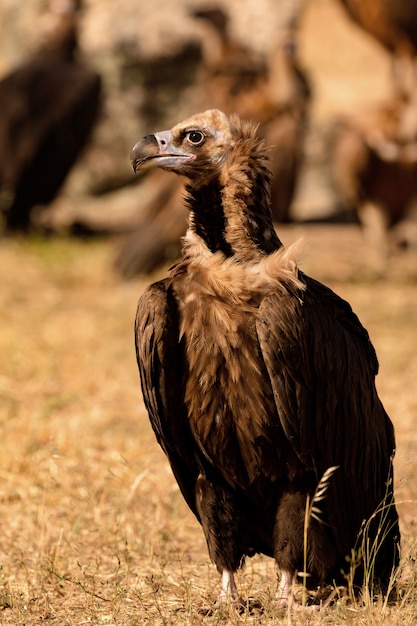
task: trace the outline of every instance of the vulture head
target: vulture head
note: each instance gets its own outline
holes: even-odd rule
[[[233,126],[233,122],[221,111],[214,109],[199,113],[174,126],[171,130],[157,132],[144,137],[136,143],[131,152],[130,157],[135,173],[140,168],[159,167],[193,179],[201,184],[206,184],[220,173],[227,159],[228,155],[236,143],[236,130]]]
[[[270,173],[266,165],[268,157],[262,140],[257,135],[257,125],[240,119],[237,115],[228,116],[216,108],[194,115],[169,130],[148,135],[139,140],[132,149],[130,157],[135,172],[140,168],[159,167],[188,178],[186,203],[190,212],[189,227],[203,239],[211,251],[221,250],[226,256],[236,255],[240,258],[248,258],[258,254],[271,252],[281,245],[273,226],[270,202]]]

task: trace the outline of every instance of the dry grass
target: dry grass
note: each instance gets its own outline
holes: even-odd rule
[[[209,561],[201,529],[184,504],[166,462],[155,441],[142,404],[133,345],[133,322],[137,299],[144,286],[144,281],[121,283],[111,272],[112,244],[102,242],[88,244],[64,240],[1,241],[0,252],[0,480],[0,624],[17,626],[150,625],[278,624],[411,626],[417,622],[416,513],[417,491],[417,393],[417,259],[395,258],[387,282],[376,282],[368,268],[364,244],[355,227],[293,227],[280,231],[286,244],[301,234],[307,239],[303,268],[348,299],[370,332],[381,362],[378,389],[397,429],[396,490],[403,539],[402,596],[392,607],[347,605],[342,602],[317,614],[280,612],[270,603],[277,584],[273,560],[259,557],[250,560],[237,580],[243,595],[260,599],[265,607],[264,615],[220,612],[204,617],[198,610],[211,604],[218,593],[218,577]],[[371,42],[348,30],[335,3],[327,0],[310,0],[304,23],[301,51],[314,79],[314,111],[320,123],[339,110],[349,110],[385,93],[388,65]]]
[[[402,259],[395,259],[391,278],[382,283],[362,279],[364,264],[359,253],[364,247],[355,229],[321,227],[305,231],[309,249],[303,266],[348,298],[371,333],[380,358],[379,391],[397,427],[396,480],[404,548],[402,582],[404,597],[384,612],[379,607],[338,605],[321,613],[291,616],[274,609],[270,602],[277,584],[273,560],[257,557],[250,561],[238,581],[244,595],[259,598],[266,608],[264,614],[217,613],[204,617],[199,610],[215,600],[219,578],[209,562],[201,529],[184,504],[166,462],[155,441],[142,406],[134,354],[132,328],[137,298],[144,286],[144,281],[121,283],[110,271],[111,244],[102,242],[88,244],[65,240],[3,241],[0,250],[1,277],[0,282],[0,423],[2,447],[0,466],[0,517],[2,530],[0,552],[0,624],[30,626],[41,623],[63,626],[101,625],[206,624],[413,624],[417,613],[417,570],[414,564],[417,438],[414,426],[416,416],[417,344],[417,282]],[[299,228],[288,228],[283,235],[287,243],[299,234]]]

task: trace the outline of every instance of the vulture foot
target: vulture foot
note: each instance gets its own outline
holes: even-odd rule
[[[232,609],[241,614],[246,612],[250,614],[263,612],[263,606],[259,601],[253,598],[249,598],[246,600],[239,595],[234,578],[233,572],[228,570],[222,570],[221,590],[218,598],[213,607],[203,608],[199,610],[199,613],[205,615],[212,615],[217,611],[229,610]]]
[[[320,605],[312,603],[311,598],[306,598],[306,602],[300,602],[295,596],[293,590],[293,582],[294,576],[291,572],[283,570],[281,574],[281,577],[277,592],[273,603],[277,608],[295,610],[301,610],[316,611],[320,609]]]

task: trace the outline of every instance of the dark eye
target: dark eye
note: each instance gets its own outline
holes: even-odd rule
[[[205,137],[203,133],[201,131],[197,130],[192,130],[187,133],[187,137],[189,142],[194,145],[199,145],[203,142]]]

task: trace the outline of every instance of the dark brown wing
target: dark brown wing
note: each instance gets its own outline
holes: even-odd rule
[[[168,281],[162,280],[148,287],[140,299],[138,304],[135,327],[136,352],[144,400],[149,416],[150,421],[158,442],[167,456],[177,482],[188,505],[197,517],[195,497],[195,486],[199,472],[194,453],[194,446],[183,403],[182,382],[184,363],[181,344],[179,340],[179,330],[177,305]]]
[[[285,432],[300,459],[320,478],[329,467],[339,466],[333,476],[326,500],[330,525],[335,529],[336,540],[342,552],[352,546],[362,521],[370,516],[386,497],[386,484],[391,472],[391,458],[395,447],[393,427],[378,397],[374,382],[378,367],[377,359],[368,335],[349,305],[329,289],[305,275],[306,291],[299,294],[275,294],[267,297],[260,306],[257,327],[261,348],[271,381],[279,417]],[[394,508],[392,513],[395,524],[396,513]]]

